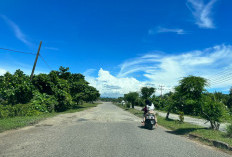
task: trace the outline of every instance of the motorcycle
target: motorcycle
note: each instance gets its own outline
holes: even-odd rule
[[[156,125],[155,115],[152,113],[147,113],[145,116],[145,126],[144,124],[145,128],[151,129],[149,130],[152,130],[154,125]]]

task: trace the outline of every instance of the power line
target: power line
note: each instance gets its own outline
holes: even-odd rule
[[[228,71],[228,72],[222,75],[218,76],[214,76],[208,80],[214,81],[222,79],[229,76],[232,76],[232,72],[230,71]]]
[[[230,67],[228,68],[227,66],[227,68],[219,72],[212,76],[209,80],[214,81],[212,80],[217,80],[221,78],[232,74],[231,72],[232,68]]]
[[[0,48],[2,50],[14,52],[21,53],[25,54],[36,55],[35,53],[27,52],[26,52],[15,50],[4,48]],[[41,57],[42,60],[51,71],[52,69],[49,65],[44,58],[44,57],[41,56],[41,54],[38,56]]]
[[[213,80],[209,81],[213,84],[214,83],[221,82],[225,82],[225,80],[232,80],[232,76],[228,76],[221,79],[212,81]]]
[[[219,77],[218,77],[214,79],[208,79],[212,82],[219,82],[223,80],[228,78],[232,78],[232,72],[231,72],[226,75]]]
[[[50,70],[52,70],[52,69],[49,65],[41,55],[40,53],[39,57],[41,57],[42,61],[47,65]]]
[[[231,72],[232,68],[231,66],[229,67],[228,67],[225,69],[220,71],[215,75],[213,76],[219,76],[225,74],[229,72]]]
[[[232,82],[232,77],[227,77],[229,78],[224,78],[223,80],[217,81],[211,83],[211,86],[214,85],[220,84],[226,82],[230,81],[231,80]]]
[[[21,53],[25,54],[36,55],[35,53],[27,52],[20,51],[9,49],[4,48],[0,48],[1,50],[5,50],[8,51]]]

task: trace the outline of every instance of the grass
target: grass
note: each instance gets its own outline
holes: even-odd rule
[[[186,136],[191,133],[192,134],[200,136],[206,139],[220,141],[229,144],[231,147],[232,145],[232,138],[228,138],[224,132],[212,130],[207,128],[203,127],[188,123],[180,123],[180,122],[176,120],[168,119],[168,120],[163,117],[159,116],[157,116],[158,124],[168,129],[170,129],[170,131],[166,131],[169,133],[178,135],[182,135]],[[143,116],[143,111],[139,111],[135,109],[129,108],[131,109],[128,109],[120,105],[117,105],[120,107],[137,116],[142,118]],[[211,146],[211,143],[207,143],[210,144]],[[208,140],[204,141],[205,142]]]
[[[92,107],[96,107],[98,104],[83,103],[85,104],[81,105],[80,106],[80,107],[76,109],[74,109],[68,110],[64,112],[60,112],[56,113],[57,112],[52,113],[48,113],[36,116],[24,117],[15,117],[3,119],[0,119],[0,132],[3,132],[7,130],[15,129],[27,126],[33,125],[37,123],[42,120],[46,119],[47,118],[53,117],[60,114],[72,113],[82,111],[88,109]]]

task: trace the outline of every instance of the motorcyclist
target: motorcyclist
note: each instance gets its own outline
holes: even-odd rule
[[[144,111],[144,115],[142,123],[144,124],[145,120],[145,117],[147,113],[150,113],[155,115],[155,114],[154,111],[155,108],[153,103],[151,101],[147,100],[145,100],[145,104],[146,104],[144,108],[142,110]],[[157,127],[157,120],[156,116],[155,117],[156,125]]]

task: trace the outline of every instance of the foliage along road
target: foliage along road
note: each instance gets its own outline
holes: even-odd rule
[[[87,110],[81,112],[64,114],[45,120],[34,126],[24,128],[18,130],[8,131],[0,134],[0,156],[10,157],[8,156],[30,157],[34,156],[38,157],[55,156],[61,157],[65,156],[74,157],[88,157],[92,156],[99,157],[139,157],[144,156],[149,157],[151,156],[162,157],[166,156],[171,157],[210,157],[229,157],[229,155],[192,141],[184,137],[178,136],[162,128],[157,128],[153,130],[148,130],[140,127],[140,119],[116,106],[111,103],[103,103],[97,107]]]
[[[210,128],[209,127],[211,126],[209,121],[208,123],[207,120],[198,118],[193,118],[188,116],[184,116],[184,122],[190,123],[196,125],[206,127]],[[220,126],[219,130],[223,132],[226,132],[226,128],[228,124],[226,123],[221,123]],[[175,120],[179,120],[179,115],[171,113],[169,114],[169,118]],[[159,116],[164,117],[166,117],[166,114],[168,114],[163,112],[157,111],[155,112],[159,114]],[[135,105],[135,109],[140,110],[142,110],[142,107],[136,106]]]

